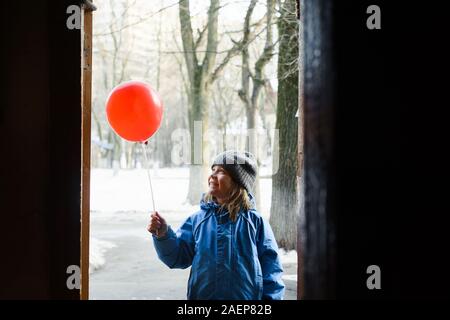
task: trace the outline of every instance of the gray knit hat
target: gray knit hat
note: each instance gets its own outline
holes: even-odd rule
[[[244,187],[249,193],[253,193],[254,184],[256,179],[257,171],[257,165],[255,157],[251,153],[247,152],[242,152],[230,150],[231,151],[226,151],[216,156],[213,162],[212,167],[215,165],[220,165],[228,172],[235,182]]]

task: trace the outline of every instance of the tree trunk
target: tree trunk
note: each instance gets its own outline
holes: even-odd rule
[[[297,241],[298,200],[297,191],[297,144],[298,120],[295,116],[298,106],[298,22],[296,16],[296,0],[285,0],[282,5],[280,18],[278,25],[280,41],[279,48],[278,75],[279,82],[278,89],[276,120],[276,127],[279,131],[279,153],[282,157],[277,173],[273,176],[272,185],[272,197],[270,222],[279,246],[287,250],[296,249]]]
[[[118,136],[114,134],[113,137],[113,145],[114,143],[113,151],[112,166],[113,170],[113,174],[114,176],[118,174],[118,170],[119,171],[121,166],[120,161],[122,150],[121,141],[120,141]]]
[[[203,137],[204,133],[208,130],[208,123],[209,117],[208,113],[209,91],[208,86],[205,86],[200,83],[195,85],[191,94],[192,100],[192,107],[189,113],[189,127],[191,135],[191,160],[190,171],[189,188],[187,197],[187,201],[191,204],[198,204],[200,200],[202,193],[207,191],[207,178],[210,170],[208,165],[210,161],[209,143]]]
[[[208,107],[210,87],[213,81],[213,75],[218,73],[214,71],[218,41],[218,24],[219,0],[210,0],[210,5],[208,13],[207,40],[206,51],[202,62],[200,64],[197,55],[197,44],[194,40],[189,5],[189,0],[180,0],[179,5],[179,14],[182,40],[184,52],[184,56],[188,75],[189,91],[188,95],[189,105],[189,125],[191,136],[191,160],[188,195],[186,200],[191,204],[198,204],[202,193],[207,190],[207,176],[209,171],[208,165],[211,157],[209,150],[208,142],[203,140],[203,134],[208,130]],[[200,136],[196,136],[194,129],[198,121],[201,125],[202,131]]]
[[[112,169],[113,168],[114,152],[114,146],[113,148],[108,150],[107,153],[106,158],[107,156],[107,167],[108,169]],[[110,145],[114,145],[114,133],[110,127],[108,130],[108,134],[107,143]]]
[[[248,130],[247,150],[252,153],[255,157],[259,168],[258,146],[257,121],[257,106],[246,107],[247,126]],[[255,181],[254,192],[256,208],[260,210],[260,186],[259,171]]]

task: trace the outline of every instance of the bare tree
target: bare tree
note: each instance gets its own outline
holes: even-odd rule
[[[180,0],[179,5],[179,15],[184,58],[187,70],[188,88],[188,100],[189,108],[188,113],[189,123],[189,127],[191,134],[191,160],[189,186],[187,201],[192,204],[199,202],[202,191],[206,189],[206,179],[208,172],[208,168],[207,164],[210,154],[208,142],[202,138],[202,145],[196,145],[193,140],[194,136],[194,128],[195,122],[201,123],[202,133],[206,132],[208,128],[209,116],[208,108],[210,100],[211,87],[226,65],[239,51],[236,44],[232,49],[228,51],[223,61],[216,66],[216,61],[218,45],[218,32],[219,0],[211,0],[208,12],[207,24],[199,33],[195,40],[192,26],[189,0]],[[203,58],[200,62],[200,47],[206,35],[206,50],[204,50]]]
[[[267,0],[266,5],[267,5],[266,24],[266,40],[264,48],[259,54],[252,70],[250,66],[250,61],[249,44],[251,37],[251,19],[253,12],[258,0],[251,0],[250,4],[247,11],[244,22],[242,48],[241,46],[242,66],[242,87],[238,92],[239,96],[244,104],[246,112],[248,136],[247,149],[259,159],[258,152],[257,117],[258,113],[260,93],[264,86],[266,80],[264,76],[264,68],[274,55],[274,47],[272,29],[272,22],[274,14],[275,4],[275,0]],[[259,207],[260,194],[259,177],[257,176],[255,188],[256,204]]]
[[[272,196],[270,222],[279,245],[287,250],[295,249],[297,244],[297,219],[298,215],[297,178],[297,139],[298,121],[295,116],[298,106],[298,64],[299,48],[298,44],[299,28],[297,17],[297,4],[295,0],[284,0],[281,5],[278,26],[280,40],[278,62],[278,88],[276,120],[276,127],[279,131],[279,154],[283,156],[283,161],[280,161],[278,170],[272,180]]]
[[[94,36],[102,60],[105,67],[101,69],[103,81],[104,91],[107,92],[116,85],[127,79],[127,68],[130,61],[131,47],[130,43],[126,43],[125,39],[127,36],[123,34],[122,29],[118,32],[112,32],[117,28],[125,24],[127,16],[131,7],[137,2],[135,1],[125,0],[121,3],[120,10],[117,4],[112,0],[108,4],[111,17],[107,27],[110,32],[106,35],[100,35]],[[123,153],[125,157],[126,167],[132,167],[134,155],[134,145],[126,143],[116,135],[108,125],[101,123],[99,115],[104,111],[97,109],[101,106],[93,107],[94,120],[100,140],[106,139],[108,145],[112,145],[112,148],[106,150],[105,155],[108,160],[107,162],[109,167],[113,167],[117,170],[120,166],[120,159]]]
[[[212,119],[221,135],[221,139],[219,139],[222,145],[217,145],[217,148],[224,151],[227,147],[228,127],[233,120],[242,116],[244,109],[241,107],[239,99],[236,94],[236,90],[233,85],[238,81],[236,72],[231,79],[226,79],[220,78],[216,80],[212,96],[212,103],[213,117]]]

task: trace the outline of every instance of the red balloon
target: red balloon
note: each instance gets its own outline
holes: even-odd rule
[[[128,81],[117,86],[112,90],[107,100],[106,107],[107,118],[110,125],[119,136],[126,140],[134,142],[143,142],[149,139],[159,128],[162,120],[163,108],[162,102],[156,91],[149,85],[143,82],[137,81]]]

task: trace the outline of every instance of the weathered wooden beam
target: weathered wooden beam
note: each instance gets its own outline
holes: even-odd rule
[[[82,170],[81,193],[81,256],[80,260],[81,272],[81,284],[80,297],[83,301],[89,299],[89,247],[90,225],[90,177],[91,123],[92,82],[92,34],[93,30],[92,19],[92,7],[84,7],[82,22],[82,72],[82,121],[81,126],[82,136],[81,147],[82,157],[81,166]]]
[[[333,0],[303,0],[301,6],[304,17],[304,50],[303,95],[302,99],[304,122],[304,185],[304,203],[300,208],[303,219],[299,233],[303,234],[303,246],[304,287],[303,298],[308,299],[327,299],[335,297],[336,285],[335,275],[336,271],[335,199],[333,197],[334,184],[333,124],[333,118],[335,107],[335,66],[332,58],[334,49],[332,32],[333,18]]]

